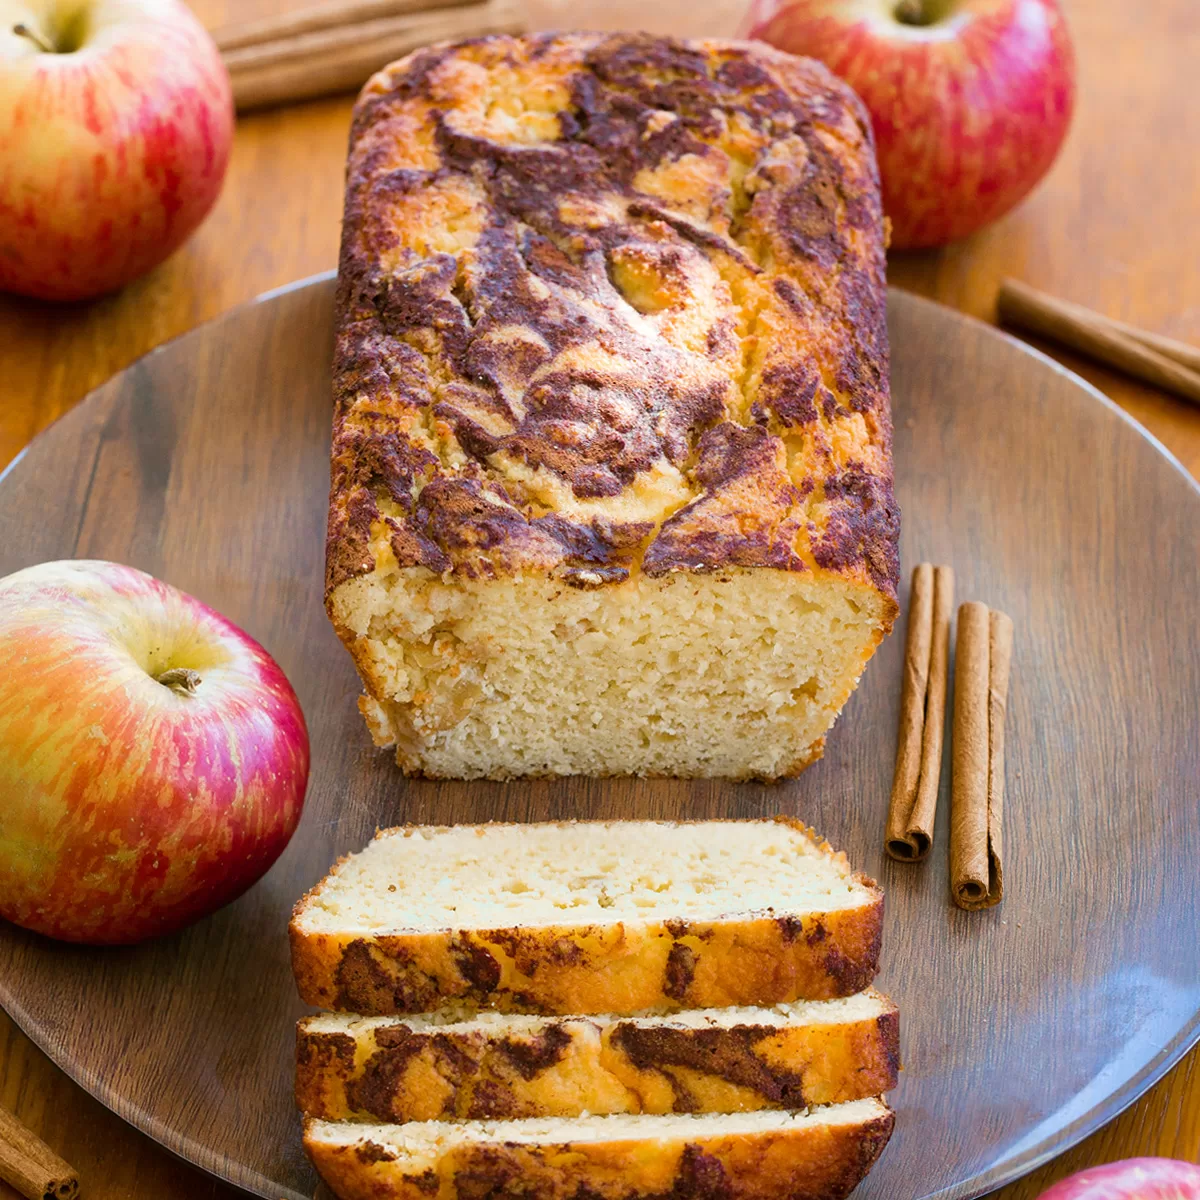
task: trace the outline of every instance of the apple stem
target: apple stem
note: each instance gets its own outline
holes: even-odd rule
[[[944,15],[945,5],[932,0],[898,0],[893,11],[896,19],[902,23],[915,26],[925,26],[932,25]]]
[[[11,28],[14,34],[28,39],[38,46],[41,51],[48,53],[55,53],[55,48],[44,35],[35,28],[23,22],[18,22]]]
[[[190,695],[194,693],[201,681],[201,674],[195,670],[184,668],[173,668],[164,671],[155,677],[157,682],[183,695]]]

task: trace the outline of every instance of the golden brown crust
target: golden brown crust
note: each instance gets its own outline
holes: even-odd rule
[[[293,969],[302,1000],[316,1007],[374,1015],[429,1011],[456,999],[495,1009],[556,1014],[625,1013],[645,1010],[775,1004],[801,999],[828,999],[850,995],[869,985],[877,970],[883,902],[876,888],[871,899],[859,907],[818,914],[695,922],[682,919],[662,922],[438,932],[369,936],[305,933],[295,919],[290,927]]]
[[[677,41],[633,35],[564,34],[489,39],[421,51],[377,74],[359,98],[352,131],[339,279],[332,487],[328,530],[327,591],[389,560],[444,575],[491,576],[526,571],[553,573],[576,586],[601,587],[630,577],[735,566],[825,572],[859,580],[895,600],[898,516],[892,494],[882,215],[868,121],[856,97],[821,66],[750,43]]]
[[[756,1023],[698,1027],[614,1018],[546,1019],[533,1029],[452,1025],[413,1027],[401,1021],[331,1031],[304,1019],[297,1028],[296,1100],[303,1113],[324,1119],[399,1122],[453,1118],[488,1119],[621,1113],[724,1112],[830,1104],[878,1095],[895,1086],[898,1067],[898,1016],[895,1007],[885,1003],[882,1009],[852,1020],[815,1018],[787,1025]]]
[[[554,1144],[469,1143],[448,1148],[432,1166],[415,1173],[383,1146],[367,1141],[345,1146],[328,1144],[314,1137],[311,1124],[306,1126],[305,1147],[324,1180],[345,1200],[455,1200],[517,1193],[528,1200],[575,1200],[583,1195],[598,1200],[785,1200],[841,1200],[851,1192],[875,1162],[891,1134],[894,1119],[890,1111],[856,1124],[800,1125],[794,1129],[725,1135],[702,1135],[691,1141],[678,1138]]]

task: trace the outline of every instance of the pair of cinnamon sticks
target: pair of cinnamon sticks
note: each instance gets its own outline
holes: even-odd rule
[[[230,74],[235,106],[238,112],[357,89],[377,70],[414,49],[438,41],[520,30],[521,22],[514,0],[327,0],[319,5],[258,20],[240,22],[217,29],[212,34]]]
[[[1040,335],[1194,403],[1200,406],[1200,348],[1116,320],[1077,304],[1056,298],[1013,279],[1004,279],[997,298],[997,309],[1001,320],[1015,327]]]
[[[74,1200],[78,1193],[78,1178],[74,1170],[12,1114],[0,1107],[0,1178],[28,1200]]]
[[[980,909],[999,903],[1003,894],[1002,829],[1004,783],[1003,746],[1013,632],[1011,618],[976,601],[958,608],[952,748],[950,867],[952,897],[959,908]],[[898,750],[885,841],[888,854],[907,863],[923,860],[932,848],[939,786],[949,662],[950,626],[954,603],[954,573],[949,567],[923,563],[914,570],[910,600]]]

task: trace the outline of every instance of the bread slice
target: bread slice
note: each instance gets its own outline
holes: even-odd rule
[[[376,743],[393,746],[404,771],[442,777],[623,773],[778,778],[811,763],[897,612],[899,514],[893,494],[883,215],[869,119],[856,95],[821,65],[754,43],[563,31],[431,46],[385,68],[363,88],[352,123],[339,273],[326,583],[326,607],[364,682],[360,706]]]
[[[373,1015],[431,1011],[457,999],[493,1009],[573,1015],[784,1003],[851,995],[868,985],[877,970],[883,895],[873,881],[852,872],[846,860],[796,822],[782,819],[672,823],[626,821],[399,828],[381,831],[363,852],[343,858],[296,906],[290,926],[293,968],[302,999],[316,1007]]]
[[[458,1021],[454,1011],[400,1019],[331,1014],[306,1018],[297,1025],[297,1106],[307,1115],[323,1118],[406,1122],[450,1118],[500,1119],[621,1113],[732,1112],[836,1103],[880,1094],[895,1086],[898,1066],[898,1012],[890,1000],[872,989],[844,999],[795,1003],[769,1008],[720,1008],[642,1017],[554,1017],[486,1012]]]
[[[842,1200],[867,1173],[890,1136],[894,1115],[879,1099],[865,1099],[798,1113],[772,1110],[736,1114],[591,1116],[574,1119],[546,1118],[511,1121],[418,1122],[402,1125],[369,1125],[311,1120],[305,1126],[304,1146],[324,1179],[345,1200],[466,1200],[477,1197],[518,1195],[524,1200],[630,1200],[669,1197],[684,1200],[726,1196],[731,1200]]]

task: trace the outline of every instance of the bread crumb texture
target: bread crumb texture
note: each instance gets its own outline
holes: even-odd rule
[[[882,217],[868,121],[856,97],[820,65],[747,43],[566,34],[492,38],[425,49],[383,70],[362,91],[352,129],[340,274],[326,604],[364,680],[363,712],[374,736],[408,771],[448,777],[626,773],[777,778],[810,763],[896,612],[898,512],[893,499]]]
[[[305,929],[385,933],[474,929],[536,928],[649,920],[715,921],[753,914],[785,914],[857,907],[878,894],[874,884],[853,872],[845,858],[789,821],[768,819],[688,822],[596,821],[405,827],[379,831],[363,851],[346,857],[299,904],[297,918]]]

